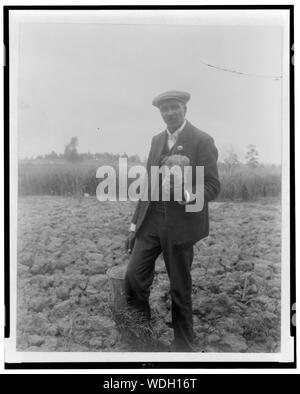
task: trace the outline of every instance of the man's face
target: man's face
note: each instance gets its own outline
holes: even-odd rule
[[[180,127],[184,121],[186,112],[186,106],[182,103],[180,101],[174,100],[168,100],[163,103],[160,107],[160,111],[163,119],[169,129],[173,131]]]

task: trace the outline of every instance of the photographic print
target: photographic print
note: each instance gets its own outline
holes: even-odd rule
[[[129,362],[206,362],[293,362],[294,340],[290,333],[291,282],[290,207],[290,145],[293,135],[290,126],[290,69],[291,65],[290,9],[222,9],[81,9],[8,9],[9,46],[9,113],[10,229],[9,293],[10,335],[6,340],[7,362]]]

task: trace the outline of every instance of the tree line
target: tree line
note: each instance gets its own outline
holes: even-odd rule
[[[45,160],[50,161],[57,161],[61,160],[66,161],[72,163],[78,163],[86,161],[92,161],[97,160],[113,162],[117,160],[121,157],[126,157],[129,161],[134,162],[141,163],[141,159],[137,154],[129,156],[125,152],[122,154],[115,154],[106,152],[102,153],[78,153],[78,137],[72,137],[69,143],[65,146],[64,153],[57,154],[54,150],[50,153],[43,155],[39,155],[32,159],[26,159],[23,161],[30,161],[34,160],[39,161]]]
[[[41,160],[47,160],[51,161],[62,160],[72,163],[77,163],[87,161],[102,160],[100,161],[116,162],[120,157],[127,158],[129,162],[142,163],[142,161],[137,154],[129,156],[125,152],[122,154],[115,154],[106,152],[104,153],[78,153],[78,137],[72,137],[69,143],[65,146],[64,153],[59,154],[54,151],[44,155],[38,155],[34,160],[40,161]],[[223,162],[219,163],[224,170],[230,173],[234,170],[237,169],[243,165],[233,148],[231,148],[223,159]],[[263,166],[259,161],[259,155],[256,147],[253,143],[247,146],[247,152],[245,156],[245,163],[247,167],[254,169]],[[27,162],[29,159],[25,159]]]

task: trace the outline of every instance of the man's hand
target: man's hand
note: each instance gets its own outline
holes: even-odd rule
[[[131,254],[135,241],[136,235],[134,231],[130,231],[130,232],[125,241],[125,248],[128,253]]]
[[[171,180],[170,177],[165,177],[165,178],[162,184],[163,191],[163,195],[166,197],[170,196],[170,199],[173,200],[173,198],[178,196],[180,202],[182,200],[183,192],[183,180],[182,178],[177,176],[173,176]]]

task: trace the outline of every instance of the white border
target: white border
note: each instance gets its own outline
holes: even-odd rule
[[[99,353],[49,352],[16,352],[16,272],[17,250],[16,238],[17,210],[17,124],[16,110],[18,94],[17,90],[18,60],[18,28],[20,23],[118,23],[123,22],[126,15],[126,23],[136,23],[215,25],[241,24],[246,25],[262,25],[283,26],[284,55],[282,87],[283,91],[283,110],[282,155],[283,159],[282,196],[282,262],[289,262],[289,242],[290,238],[289,227],[289,85],[289,12],[282,10],[190,10],[147,11],[147,18],[144,11],[135,10],[131,11],[80,11],[15,11],[14,16],[10,18],[10,125],[10,170],[11,204],[10,208],[11,228],[10,236],[11,242],[10,248],[11,268],[10,272],[11,306],[11,337],[5,341],[5,361],[10,363],[27,362],[108,362],[137,361],[142,362],[159,361],[204,361],[208,362],[219,361],[262,361],[289,362],[293,361],[293,339],[289,334],[290,327],[289,278],[289,263],[282,264],[282,335],[281,342],[282,348],[280,353],[187,353],[121,353],[103,352]],[[157,17],[158,12],[162,15]]]

